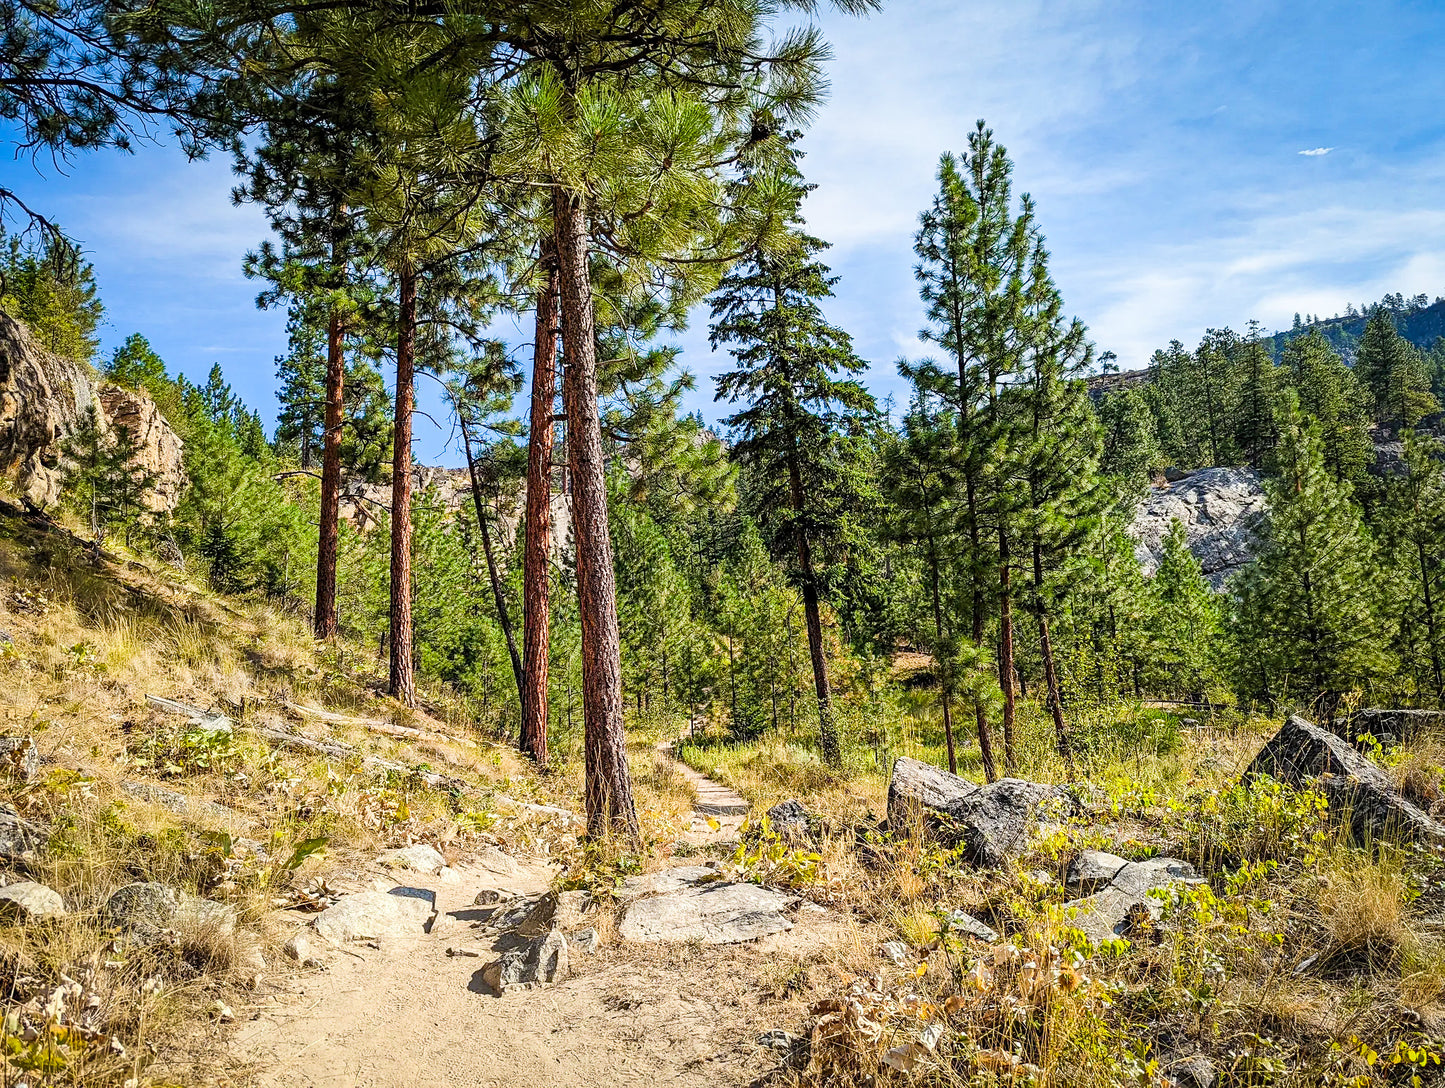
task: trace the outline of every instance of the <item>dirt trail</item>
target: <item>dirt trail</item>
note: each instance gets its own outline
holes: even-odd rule
[[[759,1083],[779,1059],[754,1041],[760,1031],[796,1021],[796,1010],[759,1000],[759,978],[775,960],[796,961],[800,952],[838,940],[836,920],[827,927],[801,916],[796,930],[752,945],[713,947],[691,945],[605,946],[592,956],[572,947],[573,976],[561,984],[496,997],[481,982],[481,968],[495,957],[496,939],[470,927],[481,915],[472,900],[484,888],[543,893],[557,872],[542,861],[492,856],[490,867],[473,863],[439,877],[393,873],[389,882],[433,890],[437,898],[438,917],[429,934],[326,954],[327,968],[304,971],[278,992],[260,996],[232,1041],[233,1075],[226,1083],[257,1088],[551,1088],[645,1084],[725,1088]],[[697,837],[710,843],[734,837],[748,807],[741,797],[687,769],[699,791]],[[448,948],[472,951],[476,956],[448,955]],[[706,825],[708,815],[720,822],[716,831]]]
[[[694,788],[698,799],[694,804],[691,827],[683,836],[683,841],[693,845],[735,842],[749,810],[749,803],[733,790],[709,778],[676,758],[673,752],[674,742],[660,742],[655,748],[673,762],[678,772]],[[718,825],[715,829],[708,820]]]

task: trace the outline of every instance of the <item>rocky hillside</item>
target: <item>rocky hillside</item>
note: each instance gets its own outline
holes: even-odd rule
[[[140,463],[159,480],[150,500],[154,509],[172,509],[185,484],[181,441],[152,402],[139,393],[103,382],[87,365],[51,353],[38,346],[24,325],[0,311],[0,473],[27,499],[41,508],[58,502],[63,481],[60,452],[66,439],[73,435],[91,406],[106,428],[126,427],[136,441]]]

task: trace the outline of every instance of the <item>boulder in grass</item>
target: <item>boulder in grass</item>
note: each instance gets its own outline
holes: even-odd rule
[[[1073,799],[1063,787],[1008,777],[982,786],[917,760],[901,756],[894,763],[888,798],[889,824],[895,833],[912,828],[921,821],[926,829],[950,845],[963,845],[968,861],[979,866],[995,867],[1023,850],[1030,832],[1046,813],[1073,813]]]
[[[809,814],[799,800],[793,799],[775,805],[767,811],[768,824],[772,831],[777,834],[782,841],[793,846],[801,846],[811,841],[811,823]]]
[[[166,931],[198,928],[214,930],[219,935],[228,936],[235,932],[236,912],[233,907],[195,896],[168,885],[152,882],[138,882],[124,886],[113,893],[101,909],[101,919],[106,926],[126,932],[138,945],[152,944],[161,938]]]
[[[57,892],[45,885],[28,881],[21,881],[0,888],[0,919],[12,919],[16,921],[26,921],[64,916],[67,912],[63,899]]]
[[[1291,786],[1317,788],[1326,796],[1332,814],[1349,821],[1353,836],[1362,843],[1385,838],[1445,845],[1445,827],[1401,795],[1383,770],[1336,734],[1316,726],[1297,715],[1290,715],[1277,734],[1269,741],[1246,770],[1245,781],[1265,774]]]
[[[38,826],[22,818],[12,810],[0,809],[0,860],[11,862],[32,863],[38,860],[48,841],[48,835]]]
[[[1151,925],[1161,918],[1163,903],[1149,892],[1157,888],[1204,883],[1190,864],[1178,859],[1161,857],[1132,862],[1101,851],[1085,851],[1070,867],[1066,883],[1077,890],[1094,889],[1093,893],[1064,905],[1077,911],[1072,923],[1094,943],[1133,935],[1140,926]],[[1102,886],[1097,880],[1114,866],[1114,861],[1123,863]]]

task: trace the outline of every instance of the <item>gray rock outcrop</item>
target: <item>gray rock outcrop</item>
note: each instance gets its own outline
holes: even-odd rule
[[[140,394],[104,384],[87,365],[55,355],[38,345],[23,324],[0,312],[0,473],[14,482],[21,493],[39,506],[53,505],[59,500],[63,482],[62,447],[92,407],[106,430],[126,425],[137,445],[137,460],[159,479],[147,502],[156,510],[173,508],[185,483],[181,457],[182,443],[151,401]]]
[[[1325,795],[1332,815],[1349,821],[1354,838],[1364,843],[1387,837],[1445,845],[1445,827],[1401,795],[1383,770],[1341,737],[1291,714],[1276,735],[1269,741],[1246,770],[1245,781],[1264,774],[1291,785],[1317,788]]]
[[[1199,560],[1205,577],[1215,589],[1221,588],[1230,575],[1253,559],[1258,545],[1257,535],[1267,516],[1267,504],[1259,473],[1246,468],[1209,468],[1192,473],[1165,487],[1152,489],[1139,506],[1131,532],[1136,543],[1136,554],[1145,573],[1150,575],[1158,568],[1172,521],[1176,518],[1183,524],[1191,552]]]
[[[1030,831],[1048,812],[1071,813],[1074,807],[1071,796],[1061,787],[1008,777],[982,786],[917,760],[900,756],[893,766],[888,799],[889,826],[895,834],[908,831],[921,821],[926,829],[951,845],[964,845],[967,860],[978,866],[995,867],[1024,849]]]

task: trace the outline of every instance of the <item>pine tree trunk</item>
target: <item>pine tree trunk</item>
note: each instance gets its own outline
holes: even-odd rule
[[[1438,702],[1445,693],[1445,681],[1442,681],[1442,671],[1438,640],[1437,625],[1431,583],[1430,566],[1424,541],[1416,541],[1421,572],[1430,658],[1435,686],[1435,695]]]
[[[831,694],[824,649],[818,592],[807,534],[800,528],[795,531],[811,660],[819,718],[820,742],[824,760],[831,767],[841,767],[841,749],[831,702]],[[805,500],[798,461],[795,455],[789,461],[790,488],[795,521],[801,522]]]
[[[338,633],[337,590],[337,572],[339,541],[339,506],[341,479],[340,453],[344,406],[344,375],[343,331],[339,312],[333,309],[328,323],[324,429],[318,538],[317,578],[314,628],[317,639],[334,639]]]
[[[970,565],[970,578],[972,583],[971,604],[971,639],[976,649],[981,652],[984,638],[985,618],[984,594],[976,566],[981,544],[976,508],[976,494],[971,476],[966,485],[969,513],[969,531],[971,552]],[[996,781],[998,777],[996,762],[992,744],[992,733],[983,699],[976,692],[972,699],[984,773],[988,782]]]
[[[1004,767],[1006,775],[1013,776],[1017,770],[1017,759],[1014,730],[1015,719],[1014,658],[1014,644],[1012,615],[1011,562],[1007,530],[1000,524],[998,532],[999,562],[999,618],[1000,622],[998,674],[1003,701],[1002,725],[1004,737]]]
[[[1040,648],[1044,671],[1046,699],[1054,722],[1059,753],[1063,760],[1070,779],[1076,780],[1077,776],[1072,743],[1063,715],[1061,692],[1057,674],[1051,640],[1048,613],[1043,594],[1043,577],[1042,546],[1035,540],[1033,547],[1034,588],[1036,619],[1039,631]]]
[[[597,391],[595,323],[589,271],[589,239],[582,197],[558,187],[554,189],[554,218],[565,362],[563,396],[567,425],[567,451],[571,477],[578,594],[582,642],[586,805],[589,834],[601,835],[611,831],[635,842],[640,832],[626,758],[619,635]]]
[[[479,478],[473,455],[468,425],[459,411],[459,420],[469,475],[471,492],[491,588],[499,622],[509,654],[520,701],[524,696],[526,685],[522,661],[518,651],[513,628],[494,551]]]
[[[550,508],[556,385],[557,325],[557,269],[552,242],[543,241],[542,258],[547,284],[537,298],[528,451],[524,553],[524,619],[523,646],[525,686],[522,699],[522,719],[519,747],[541,767],[548,763],[549,602],[550,586],[549,556],[551,531]]]
[[[397,351],[391,520],[390,613],[390,651],[389,692],[409,708],[416,705],[413,646],[411,546],[412,542],[411,507],[411,453],[414,382],[417,284],[415,270],[409,262],[403,262],[399,271],[400,301]]]
[[[942,708],[949,772],[957,775],[957,762],[952,722],[951,706],[952,682],[946,666],[941,669],[940,683]],[[932,602],[935,625],[936,646],[941,650],[944,642],[943,615],[941,601],[937,553],[932,532],[927,536]]]

